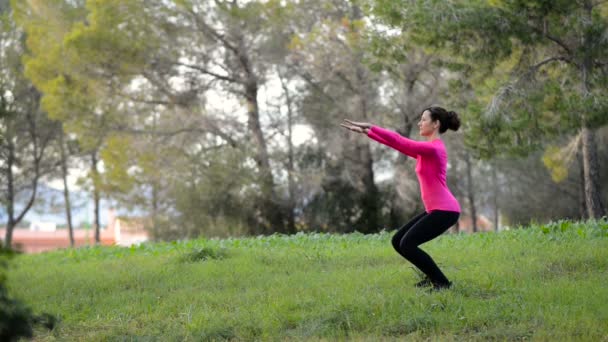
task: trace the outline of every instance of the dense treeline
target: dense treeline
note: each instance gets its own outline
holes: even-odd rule
[[[460,132],[445,135],[450,156],[449,184],[468,215],[485,216],[497,224],[512,224],[561,218],[602,217],[607,202],[606,143],[606,92],[608,44],[604,38],[608,21],[608,5],[600,2],[538,1],[458,1],[442,4],[431,1],[335,1],[75,0],[0,1],[2,32],[0,38],[0,129],[3,220],[7,222],[6,245],[11,244],[11,233],[36,200],[37,185],[44,181],[63,179],[67,223],[71,233],[69,175],[77,169],[88,171],[80,185],[91,193],[96,234],[99,238],[101,198],[106,198],[146,213],[148,229],[161,239],[305,231],[370,232],[394,228],[422,209],[412,161],[361,136],[351,135],[338,127],[343,118],[373,122],[417,140],[416,124],[422,109],[434,103],[458,112],[464,124]],[[303,141],[303,127],[310,132]]]

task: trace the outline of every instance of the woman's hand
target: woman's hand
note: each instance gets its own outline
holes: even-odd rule
[[[341,126],[355,132],[367,134],[372,125],[368,123],[356,122],[351,121],[347,119],[344,119],[344,121],[345,122],[341,123]]]
[[[356,122],[346,119],[344,119],[344,122],[352,126],[355,126],[366,129],[370,129],[372,126],[372,124],[371,123],[361,122]]]

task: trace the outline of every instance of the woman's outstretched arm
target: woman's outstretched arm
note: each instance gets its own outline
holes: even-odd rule
[[[370,138],[397,150],[413,158],[417,158],[418,155],[422,155],[434,153],[435,147],[427,142],[421,142],[409,139],[402,136],[397,133],[366,122],[357,122],[345,119],[341,126],[353,131],[360,133],[364,133]]]
[[[367,135],[371,138],[397,150],[415,159],[419,155],[427,155],[435,153],[435,148],[431,143],[412,140],[402,136],[396,132],[377,126],[373,126],[369,128]]]

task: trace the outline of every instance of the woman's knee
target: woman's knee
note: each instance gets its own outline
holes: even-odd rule
[[[415,251],[416,247],[417,249],[417,244],[415,244],[413,240],[406,237],[400,241],[398,248],[406,255],[410,254]]]
[[[392,245],[396,251],[400,252],[400,246],[401,236],[398,235],[400,234],[395,234],[392,238]]]

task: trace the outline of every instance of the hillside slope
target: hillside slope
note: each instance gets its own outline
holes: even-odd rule
[[[9,292],[39,312],[50,312],[62,320],[54,332],[39,331],[36,339],[41,341],[66,340],[156,340],[160,341],[251,340],[424,340],[560,340],[605,341],[608,337],[608,221],[592,221],[580,223],[562,222],[501,232],[470,235],[445,235],[422,246],[435,259],[455,285],[451,290],[432,293],[412,286],[418,279],[417,273],[391,249],[389,232],[372,235],[352,234],[346,235],[304,234],[240,239],[208,240],[147,244],[132,248],[103,247],[61,251],[36,255],[22,255],[15,260],[9,274]]]

